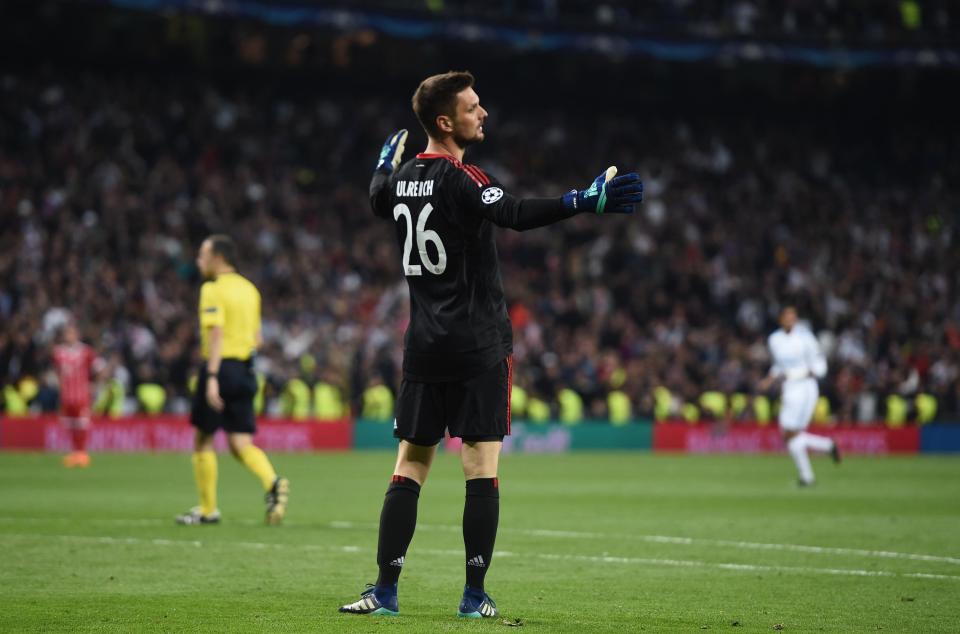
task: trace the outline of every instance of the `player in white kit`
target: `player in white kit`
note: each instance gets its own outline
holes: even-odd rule
[[[811,434],[806,431],[814,412],[819,395],[817,379],[825,377],[827,370],[826,361],[813,334],[807,328],[797,325],[798,318],[796,309],[788,305],[783,308],[780,315],[780,328],[769,336],[768,345],[773,362],[768,376],[763,379],[758,387],[764,392],[775,382],[782,381],[779,423],[787,448],[799,472],[798,485],[811,486],[815,480],[807,450],[831,453],[834,462],[840,463],[840,453],[835,441],[827,437]]]

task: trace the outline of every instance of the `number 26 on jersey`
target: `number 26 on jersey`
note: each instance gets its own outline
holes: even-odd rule
[[[416,243],[422,264],[430,274],[440,275],[445,271],[447,262],[447,254],[439,235],[436,231],[426,229],[426,223],[433,210],[432,203],[427,203],[419,212],[416,224]],[[413,221],[410,209],[405,203],[399,203],[394,208],[393,214],[395,221],[404,218],[406,225],[402,256],[404,273],[407,276],[419,276],[423,275],[421,265],[411,264],[411,255],[413,239]],[[427,248],[427,243],[432,243],[437,251],[437,262],[431,260]]]

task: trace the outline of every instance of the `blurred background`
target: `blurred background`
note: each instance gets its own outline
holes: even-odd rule
[[[818,424],[901,425],[960,421],[960,5],[946,0],[673,0],[580,2],[572,0],[297,2],[111,0],[94,2],[5,2],[0,10],[0,379],[6,415],[56,411],[58,397],[50,350],[62,325],[71,319],[105,362],[99,370],[96,406],[100,414],[186,413],[198,362],[196,249],[210,232],[229,232],[241,247],[241,269],[263,292],[265,344],[257,360],[264,414],[298,419],[355,417],[391,420],[409,302],[393,228],[370,213],[366,187],[382,141],[393,129],[409,128],[408,157],[427,142],[410,109],[410,98],[421,78],[449,70],[471,69],[488,118],[486,141],[467,156],[519,195],[555,196],[587,183],[609,164],[642,172],[647,201],[633,218],[582,218],[525,234],[498,231],[501,266],[515,334],[515,418],[571,424],[660,420],[775,420],[776,394],[755,391],[770,365],[765,343],[782,305],[793,302],[820,340],[830,362],[816,416]]]

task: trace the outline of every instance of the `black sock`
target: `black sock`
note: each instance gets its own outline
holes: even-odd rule
[[[377,586],[392,585],[397,584],[402,568],[406,552],[415,531],[418,499],[421,487],[416,481],[402,476],[394,475],[386,493],[380,519],[377,561],[379,568]]]
[[[484,578],[492,559],[499,518],[499,491],[497,478],[482,478],[467,481],[463,521],[463,533],[466,556],[466,584],[481,591],[484,586]]]

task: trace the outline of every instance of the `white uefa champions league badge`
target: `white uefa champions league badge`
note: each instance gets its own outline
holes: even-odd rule
[[[482,202],[489,205],[501,199],[504,193],[502,189],[498,187],[489,187],[482,191],[481,198]]]

